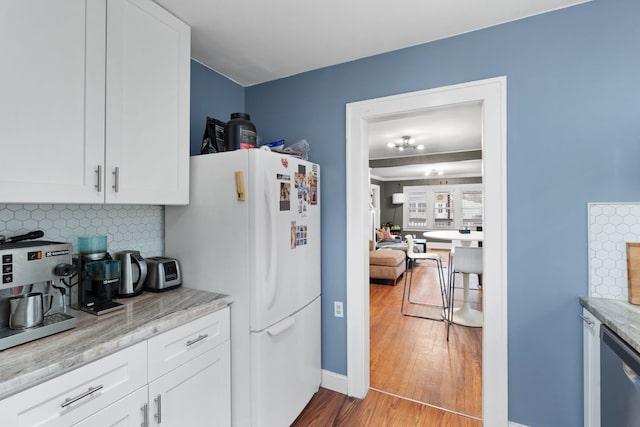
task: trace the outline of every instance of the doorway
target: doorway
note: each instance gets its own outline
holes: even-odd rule
[[[506,77],[479,81],[347,104],[347,301],[347,389],[350,396],[364,398],[369,388],[369,301],[368,258],[367,223],[369,225],[368,122],[384,116],[467,102],[481,102],[483,106],[483,171],[485,190],[485,265],[483,297],[484,320],[483,337],[483,399],[482,412],[485,425],[506,425],[508,421],[507,366],[507,332],[506,217],[507,196],[506,189]]]

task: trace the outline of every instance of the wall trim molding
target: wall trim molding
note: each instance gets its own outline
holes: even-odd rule
[[[322,370],[322,376],[321,387],[343,394],[348,395],[347,376],[335,373],[331,371],[326,370]]]
[[[482,131],[485,211],[485,239],[483,245],[485,252],[484,281],[494,285],[485,287],[483,294],[484,322],[482,347],[483,351],[483,418],[486,426],[508,426],[508,348],[507,307],[507,214],[506,101],[507,81],[505,76],[346,104],[346,186],[347,240],[347,365],[348,395],[360,398],[365,397],[370,385],[369,362],[369,292],[368,261],[368,197],[369,193],[368,122],[391,115],[460,103],[481,101],[483,106],[483,127]]]

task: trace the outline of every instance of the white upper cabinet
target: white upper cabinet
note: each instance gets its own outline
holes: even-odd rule
[[[0,68],[0,148],[3,162],[0,168],[0,203],[99,203],[188,204],[190,45],[190,28],[150,0],[31,0],[3,0],[0,4],[0,47],[5,65]]]
[[[189,101],[190,79],[190,28],[172,15],[149,0],[107,0],[106,145],[107,184],[106,201],[114,203],[174,204],[188,204],[189,162]]]
[[[37,0],[26,2],[19,0],[3,0],[0,4],[0,51],[3,55],[0,70],[0,197],[0,202],[79,202],[98,203],[104,200],[104,194],[97,191],[98,178],[95,171],[104,161],[105,25],[105,1],[87,0],[67,0],[63,1]]]

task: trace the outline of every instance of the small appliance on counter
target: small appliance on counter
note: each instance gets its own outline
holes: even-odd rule
[[[115,257],[120,263],[120,287],[118,293],[118,297],[130,297],[138,295],[143,291],[143,287],[147,274],[147,264],[144,258],[141,256],[139,251],[133,250],[126,250],[115,253]]]
[[[144,289],[153,292],[160,292],[175,288],[182,284],[182,278],[178,261],[174,258],[162,257],[152,257],[146,259],[147,265],[147,276],[144,285]]]
[[[82,310],[95,315],[103,314],[124,308],[122,304],[112,300],[118,295],[120,287],[120,261],[112,259],[107,250],[107,236],[102,236],[78,237],[78,255],[73,259],[78,269],[78,285],[71,288],[71,308]]]
[[[0,285],[0,350],[2,350],[73,328],[78,324],[76,318],[66,313],[66,305],[65,298],[67,287],[64,280],[73,274],[71,247],[69,243],[45,241],[23,241],[44,236],[44,232],[33,232],[25,235],[3,240],[0,244],[0,259],[2,267],[2,281]]]

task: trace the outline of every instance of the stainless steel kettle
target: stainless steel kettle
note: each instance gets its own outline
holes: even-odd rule
[[[123,297],[127,297],[139,295],[143,289],[143,285],[147,275],[147,264],[144,258],[141,256],[139,251],[133,250],[126,250],[115,253],[116,259],[120,261],[120,272],[121,276],[120,281],[120,286],[118,296]]]

